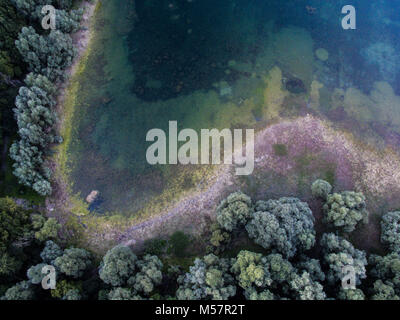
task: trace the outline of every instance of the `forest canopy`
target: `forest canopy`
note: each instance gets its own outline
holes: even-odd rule
[[[13,299],[112,300],[160,299],[211,300],[247,299],[252,300],[323,300],[328,299],[351,300],[371,300],[400,299],[400,258],[397,245],[398,212],[390,212],[382,217],[382,244],[387,248],[384,255],[371,254],[355,247],[349,239],[348,232],[339,226],[331,232],[315,233],[313,214],[308,204],[292,197],[255,201],[243,193],[235,192],[222,200],[216,211],[215,224],[211,224],[209,230],[201,236],[203,240],[193,238],[187,243],[188,235],[178,232],[165,239],[155,238],[145,243],[143,249],[134,253],[131,248],[121,245],[114,246],[99,260],[94,253],[58,240],[60,225],[52,218],[47,218],[36,212],[21,207],[9,198],[0,199],[0,231],[1,241],[0,278],[2,299],[9,300]],[[40,284],[42,278],[41,269],[48,264],[53,265],[57,273],[57,286],[55,290],[43,290]],[[354,272],[354,288],[343,287],[343,268],[351,266]],[[173,248],[192,246],[196,243],[203,243],[203,249],[197,253],[182,252]],[[252,249],[231,246],[246,239],[253,242]],[[321,193],[315,194],[319,198],[329,202],[330,190],[321,197]],[[322,201],[320,210],[326,205]]]

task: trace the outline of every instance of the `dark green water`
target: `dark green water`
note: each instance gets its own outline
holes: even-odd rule
[[[72,164],[71,178],[74,184],[74,192],[80,192],[84,198],[92,190],[100,190],[104,203],[97,209],[101,212],[113,211],[131,215],[155,196],[161,194],[166,186],[180,174],[182,168],[174,166],[152,167],[147,164],[145,156],[149,144],[144,137],[151,128],[168,129],[168,121],[177,120],[179,128],[254,128],[269,121],[274,110],[272,100],[281,94],[281,90],[272,88],[266,95],[267,84],[295,79],[300,79],[306,89],[295,93],[294,104],[283,101],[283,114],[294,116],[302,113],[313,105],[312,84],[315,80],[322,85],[315,110],[327,113],[333,109],[332,96],[336,89],[346,90],[353,87],[366,94],[374,87],[374,81],[387,81],[396,93],[398,89],[397,54],[398,42],[393,38],[398,27],[390,7],[381,9],[381,13],[389,18],[386,24],[379,24],[376,8],[361,1],[358,6],[365,14],[359,15],[358,30],[342,31],[340,24],[342,2],[328,3],[320,1],[289,1],[227,0],[135,1],[104,0],[96,19],[95,28],[97,35],[85,74],[82,78],[75,121],[76,128],[70,149]],[[315,54],[317,48],[324,48],[329,54],[328,61],[320,61]],[[188,179],[183,188],[196,187],[196,179]],[[384,111],[400,123],[398,111]],[[305,9],[308,4],[317,8],[317,14],[311,14]],[[356,121],[369,121],[375,114],[373,109],[369,115]],[[278,76],[272,79],[270,71],[274,68],[279,68]],[[384,56],[391,67],[381,61]]]

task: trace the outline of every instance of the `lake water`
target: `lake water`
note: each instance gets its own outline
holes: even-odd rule
[[[400,140],[400,102],[399,55],[400,7],[396,1],[353,1],[357,14],[357,30],[343,30],[341,9],[347,1],[216,0],[138,0],[134,1],[108,0],[103,2],[96,16],[95,27],[96,34],[86,71],[81,77],[74,122],[73,141],[69,147],[71,175],[74,193],[80,193],[84,199],[92,190],[100,190],[102,202],[96,209],[99,213],[112,212],[132,216],[150,202],[167,194],[163,201],[178,196],[180,192],[198,188],[209,171],[207,167],[151,166],[146,163],[146,150],[150,144],[144,139],[151,128],[168,129],[168,121],[177,120],[179,129],[192,128],[198,131],[202,128],[251,128],[260,129],[283,118],[293,118],[308,112],[328,119],[366,141],[375,140],[377,147],[388,144],[397,147]]]

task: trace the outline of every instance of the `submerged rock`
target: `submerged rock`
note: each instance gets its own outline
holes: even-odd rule
[[[297,78],[293,78],[286,80],[285,85],[286,89],[290,92],[296,94],[304,93],[307,91],[303,81]]]
[[[317,49],[315,53],[318,59],[322,61],[327,61],[329,58],[329,54],[327,50],[323,48],[318,48],[320,49]]]
[[[223,87],[225,88],[221,88],[220,91],[220,96],[224,96],[231,95],[232,93],[232,88],[230,87]]]
[[[93,190],[86,198],[86,203],[87,201],[90,205],[91,204],[99,197],[100,193],[99,191],[95,190]]]

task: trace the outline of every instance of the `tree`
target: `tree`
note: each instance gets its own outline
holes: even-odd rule
[[[65,9],[70,9],[72,5],[72,0],[12,0],[19,12],[29,19],[35,21],[40,21],[44,16],[41,12],[43,6],[48,5],[53,5],[58,8],[55,12],[56,16],[56,29],[61,31],[65,33],[69,33],[74,32],[78,30],[80,25],[79,23],[81,19],[83,13],[83,9],[73,10],[68,11]]]
[[[261,299],[265,300],[280,299],[322,299],[326,296],[323,292],[322,287],[318,282],[313,280],[307,272],[303,272],[298,275],[298,270],[287,260],[280,254],[270,254],[264,257],[259,254],[251,253],[244,253],[243,251],[238,255],[237,260],[234,264],[232,270],[236,273],[239,284],[245,289],[244,294],[247,299]],[[240,272],[239,274],[237,266],[240,266]]]
[[[368,212],[366,208],[365,196],[361,193],[357,193],[353,191],[343,191],[345,192],[331,194],[327,196],[327,200],[323,207],[325,215],[325,221],[335,227],[339,228],[345,232],[352,232],[360,221],[364,223],[368,223]]]
[[[65,34],[58,30],[52,30],[49,35],[45,36],[37,34],[33,27],[23,27],[15,44],[21,55],[29,67],[32,72],[46,76],[51,81],[56,81],[64,78],[64,70],[71,65],[73,59],[76,54],[76,51],[72,44],[72,38],[67,34]]]
[[[55,218],[48,218],[43,225],[43,226],[39,231],[35,232],[35,238],[39,240],[40,241],[44,241],[47,239],[54,239],[57,237],[57,233],[61,226],[57,221]]]
[[[42,179],[44,180],[37,181],[32,185],[32,189],[36,191],[39,194],[44,196],[49,195],[51,195],[52,191],[52,189],[51,185],[49,181]]]
[[[16,107],[14,111],[19,129],[18,133],[22,139],[32,145],[35,145],[39,147],[45,147],[50,143],[54,142],[54,136],[50,134],[53,126],[56,120],[55,114],[51,110],[55,103],[47,94],[44,90],[34,86],[35,87],[20,87],[19,94],[16,99]]]
[[[43,226],[46,221],[46,218],[42,215],[38,213],[36,213],[31,215],[32,226],[34,230],[40,230]]]
[[[133,288],[135,293],[145,293],[143,294],[148,295],[153,291],[155,286],[161,284],[162,278],[162,272],[161,272],[163,265],[159,258],[153,255],[145,255],[141,260],[137,261],[136,265],[139,270],[135,275],[128,279],[128,284]]]
[[[34,235],[36,239],[40,241],[44,241],[48,239],[54,239],[57,237],[57,233],[61,226],[57,221],[55,218],[47,218],[40,214],[34,214],[31,216],[32,222],[32,226],[35,231]]]
[[[128,288],[126,288],[119,287],[112,289],[108,294],[108,299],[111,300],[142,300],[142,298],[141,297],[136,295]]]
[[[18,94],[18,89],[21,84],[22,76],[26,67],[14,43],[22,26],[26,23],[9,0],[0,0],[0,88],[0,143],[3,148],[8,148],[8,141],[12,140],[16,132],[16,126],[11,106],[14,104],[16,95]],[[4,183],[4,178],[5,172],[0,172],[0,178]],[[3,157],[2,161],[7,160]],[[5,189],[0,191],[4,193]],[[4,189],[5,183],[2,184]]]
[[[362,290],[358,289],[346,289],[341,288],[338,295],[338,299],[341,300],[365,300],[365,296]]]
[[[86,249],[74,248],[73,247],[65,250],[62,256],[56,258],[54,262],[55,266],[63,273],[68,276],[70,276],[74,278],[78,278],[82,276],[86,270],[90,267],[92,263],[91,259],[91,255],[88,251],[84,250]]]
[[[45,246],[43,250],[40,255],[40,256],[44,262],[49,264],[53,264],[55,259],[63,255],[63,251],[62,250],[56,243],[51,240],[47,240],[49,241],[46,241]]]
[[[389,247],[390,250],[393,251],[400,252],[400,211],[396,211],[394,212],[390,212],[386,214],[382,217],[381,226],[381,242]]]
[[[295,274],[290,282],[290,286],[294,293],[295,298],[299,300],[326,300],[326,295],[321,284],[317,282],[312,279],[309,273],[304,272],[300,275]]]
[[[34,297],[34,292],[32,288],[30,283],[27,281],[21,281],[7,290],[3,298],[5,300],[32,300]]]
[[[26,141],[21,140],[13,143],[10,149],[10,156],[15,162],[13,165],[14,169],[13,173],[18,179],[21,184],[32,187],[37,182],[46,181],[49,177],[44,166],[43,152],[36,146],[32,146]],[[40,194],[44,196],[50,194],[51,190],[42,188],[42,185],[38,184],[40,185],[36,185],[38,188],[37,192],[43,192]]]
[[[371,266],[370,275],[373,279],[380,280],[387,286],[391,286],[395,292],[397,296],[400,296],[400,258],[399,253],[393,252],[385,256],[371,255],[369,257],[369,262]],[[379,283],[377,287],[382,287]],[[386,287],[383,288],[387,291]]]
[[[203,259],[196,259],[193,266],[191,266],[189,272],[179,277],[178,278],[179,287],[176,294],[178,300],[198,300],[202,299],[225,300],[235,295],[236,293],[236,288],[234,284],[234,279],[229,272],[230,268],[230,263],[228,259],[220,258],[212,254],[210,254],[203,257]]]
[[[39,102],[45,102],[48,106],[53,107],[54,105],[54,101],[56,94],[57,90],[55,86],[46,76],[39,74],[34,73],[30,72],[25,78],[25,83],[27,88],[35,88],[33,87],[40,89],[45,93],[43,95],[44,99]]]
[[[291,263],[287,260],[280,254],[271,254],[265,257],[265,263],[267,264],[271,277],[272,281],[271,285],[271,289],[279,291],[284,294],[288,295],[288,283],[292,280],[296,270]]]
[[[113,286],[120,286],[126,284],[127,281],[132,275],[133,277],[136,267],[137,256],[126,246],[116,246],[108,251],[103,258],[102,263],[100,267],[99,274],[100,277],[104,282]]]
[[[400,300],[399,296],[396,293],[393,287],[393,283],[385,283],[381,280],[378,280],[374,282],[374,284],[372,290],[373,296],[372,294],[371,300]]]
[[[69,11],[63,10],[56,10],[56,29],[59,30],[64,33],[70,33],[78,31],[80,28],[80,22],[82,18],[83,13],[83,9],[80,9],[76,10],[72,10],[68,12]]]
[[[77,293],[76,292],[80,293],[82,289],[80,283],[74,282],[67,280],[63,279],[63,280],[57,282],[56,288],[53,290],[51,290],[51,295],[53,298],[67,300],[63,298],[66,297],[68,293],[68,292],[72,291],[70,295],[74,295]]]
[[[325,281],[325,275],[321,268],[320,261],[316,259],[312,259],[305,256],[301,256],[299,262],[295,265],[299,272],[307,272],[310,276],[312,280],[321,282]]]
[[[317,198],[322,198],[320,199],[326,200],[332,189],[332,187],[328,182],[324,180],[319,179],[315,181],[314,182],[311,187],[312,195]]]
[[[50,176],[50,170],[44,166],[44,152],[49,144],[61,141],[60,137],[56,135],[53,128],[56,120],[56,116],[52,110],[55,105],[55,86],[44,76],[31,73],[26,78],[27,87],[21,87],[15,103],[14,113],[17,120],[19,130],[18,131],[21,140],[14,143],[10,149],[10,157],[15,161],[14,166],[14,174],[18,179],[21,184],[31,187],[41,195],[47,195],[51,193],[51,187],[49,182]]]
[[[212,231],[211,237],[210,240],[210,245],[207,249],[210,253],[219,254],[223,252],[229,243],[231,239],[231,237],[230,233],[223,231],[218,225],[218,228]]]
[[[40,15],[41,9],[44,5],[48,4],[52,4],[54,2],[51,0],[11,0],[14,5],[18,10],[18,11],[26,17],[29,18],[33,15],[33,16],[36,20]]]
[[[250,218],[252,213],[251,203],[251,199],[246,195],[240,192],[236,192],[231,194],[225,199],[221,202],[217,209],[217,221],[222,228],[228,231],[231,231],[240,226],[245,225]]]
[[[296,198],[282,198],[278,200],[258,201],[255,208],[255,212],[250,222],[246,225],[246,229],[250,237],[258,244],[267,249],[271,249],[274,252],[278,252],[289,258],[294,256],[298,250],[302,251],[310,249],[315,244],[314,218],[310,209],[307,204]]]
[[[41,283],[42,279],[43,279],[44,275],[42,272],[42,268],[47,265],[43,263],[40,263],[40,264],[30,267],[27,271],[27,276],[28,278],[32,284],[37,284]]]
[[[17,205],[13,199],[7,197],[5,198],[0,198],[0,254],[2,254],[12,243],[16,241],[20,238],[25,236],[29,234],[31,228],[31,224],[29,215],[28,211]]]
[[[232,272],[236,275],[236,279],[238,280],[239,286],[246,290],[248,290],[254,287],[261,287],[263,288],[271,284],[272,282],[271,276],[263,258],[261,254],[256,253],[245,250],[241,250],[238,255],[236,259],[231,268]]]
[[[275,297],[273,293],[267,289],[265,289],[262,291],[257,291],[254,287],[250,287],[252,288],[247,289],[244,294],[246,299],[249,300],[275,300]]]
[[[354,248],[351,243],[344,239],[331,233],[324,233],[320,242],[323,252],[323,261],[328,270],[326,274],[328,283],[334,285],[341,281],[342,277],[343,277],[342,268],[346,266],[352,266],[354,269],[356,280],[356,284],[359,284],[362,279],[366,278],[366,269],[367,261],[365,252]]]
[[[81,294],[80,294],[79,290],[75,289],[72,289],[68,291],[67,292],[63,297],[62,300],[81,300],[82,298]]]
[[[246,251],[241,251],[232,265],[231,271],[235,274],[239,286],[243,288],[246,299],[254,300],[258,299],[262,300],[285,299],[314,300],[322,300],[326,298],[326,295],[321,284],[315,278],[321,278],[317,269],[315,262],[311,261],[309,265],[303,264],[312,270],[314,274],[314,278],[306,271],[302,270],[298,270],[287,260],[283,258],[281,254],[272,254],[265,256],[257,253]]]
[[[6,252],[2,253],[0,253],[0,277],[3,276],[7,277],[10,276],[14,275],[18,272],[22,265],[21,261],[18,260],[14,257],[10,255]]]
[[[73,4],[73,0],[54,0],[53,2],[58,8],[63,9],[69,9],[71,8]]]

